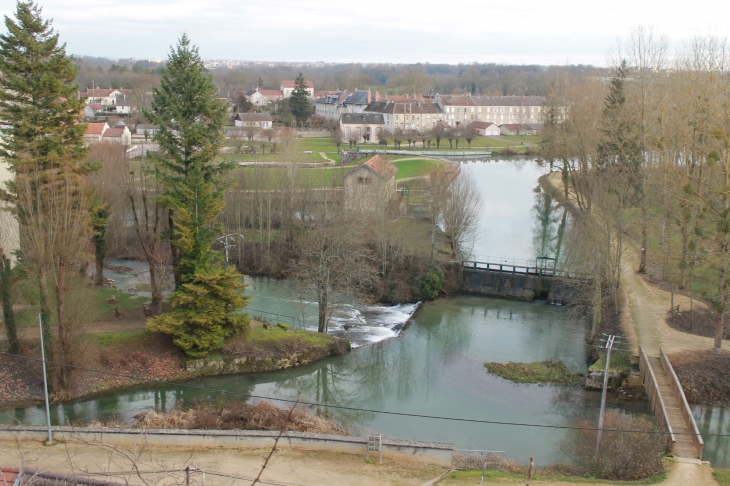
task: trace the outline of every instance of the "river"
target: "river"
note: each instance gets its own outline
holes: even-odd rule
[[[518,385],[487,373],[483,365],[486,361],[538,361],[560,358],[572,371],[586,371],[586,322],[570,319],[565,308],[540,302],[529,303],[462,295],[422,304],[409,321],[415,306],[352,306],[342,310],[335,321],[335,333],[345,333],[345,324],[355,320],[365,325],[347,335],[360,347],[346,355],[333,357],[302,367],[268,373],[206,377],[189,383],[207,390],[176,386],[135,388],[55,405],[52,411],[54,423],[82,423],[96,418],[129,421],[137,414],[155,407],[168,410],[178,405],[219,398],[219,389],[266,397],[292,399],[347,407],[489,421],[564,426],[579,416],[596,422],[601,394],[573,387]],[[473,250],[475,259],[495,258],[528,260],[540,256],[559,258],[563,230],[570,222],[565,211],[537,188],[537,178],[547,171],[530,160],[463,162],[463,168],[476,176],[484,199],[479,234]],[[567,430],[398,416],[379,413],[326,409],[355,433],[380,433],[387,438],[450,442],[459,448],[502,450],[510,457],[524,462],[533,455],[538,465],[567,460],[559,450]],[[294,288],[283,282],[266,278],[248,278],[251,308],[290,317],[296,325],[314,326],[314,305],[301,299]],[[727,431],[728,412],[721,409],[695,409],[702,431]],[[44,423],[42,406],[0,411],[0,422]],[[648,404],[608,399],[607,410],[653,419]],[[716,464],[730,464],[727,441],[706,441],[706,456]]]

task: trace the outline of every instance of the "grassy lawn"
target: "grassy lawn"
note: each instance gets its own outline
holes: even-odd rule
[[[113,345],[118,345],[133,346],[147,340],[150,334],[144,329],[142,329],[127,331],[93,334],[89,335],[91,340],[92,339],[96,340],[97,344],[102,347],[107,347]]]
[[[255,189],[264,190],[280,187],[276,182],[282,180],[286,173],[287,169],[278,167],[272,168],[257,169],[250,167],[242,167],[235,169],[234,177],[237,179],[237,184],[236,189],[243,190],[251,190]],[[352,166],[338,167],[310,168],[301,168],[298,177],[300,177],[298,187],[305,189],[331,187],[342,187],[342,177]]]
[[[609,369],[610,372],[622,372],[628,370],[631,366],[629,358],[629,353],[623,352],[614,352],[611,357],[611,361]],[[603,372],[605,369],[605,356],[601,356],[596,363],[595,363],[589,368],[588,372],[599,371]]]
[[[94,306],[85,313],[86,321],[91,322],[109,319],[110,312],[115,308],[124,309],[136,309],[141,308],[146,299],[141,297],[137,298],[126,292],[116,289],[89,286],[74,292],[81,292],[84,296],[84,302],[92,302]],[[19,291],[23,293],[23,300],[31,303],[15,314],[17,326],[21,328],[36,325],[40,308],[38,303],[38,292],[25,291],[26,281],[18,284]],[[55,321],[55,296],[52,285],[49,284],[49,298],[51,302],[52,321]],[[110,304],[105,301],[112,295],[119,301],[115,304]]]
[[[301,330],[292,329],[290,333],[277,326],[272,329],[265,329],[262,327],[256,327],[247,331],[245,338],[246,342],[258,345],[275,342],[284,339],[289,339],[294,338],[316,345],[328,345],[334,342],[336,338],[327,334]]]
[[[427,175],[434,170],[441,166],[442,162],[432,159],[415,159],[409,159],[392,162],[399,170],[396,175],[396,179],[402,179],[411,177],[415,177]]]
[[[717,469],[713,470],[713,475],[716,481],[722,486],[730,486],[730,470]]]
[[[647,485],[658,484],[666,479],[666,473],[662,473],[654,477],[643,480],[631,481],[615,481],[577,476],[551,475],[536,475],[531,479],[536,482],[541,481],[586,484],[632,485]],[[460,470],[451,473],[438,483],[440,485],[467,485],[478,484],[481,479],[482,471],[478,470]],[[526,477],[525,475],[509,473],[496,470],[488,470],[485,474],[485,482],[489,481],[493,483],[515,483],[524,484]]]
[[[541,362],[528,363],[510,362],[506,364],[493,362],[484,364],[485,368],[491,373],[516,383],[566,384],[569,385],[575,385],[579,384],[581,378],[580,373],[573,373],[569,372],[565,364],[558,360],[550,360]]]

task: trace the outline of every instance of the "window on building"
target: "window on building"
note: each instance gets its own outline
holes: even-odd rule
[[[361,137],[361,129],[360,127],[356,127],[356,135],[358,139]]]
[[[351,129],[350,127],[346,127],[346,137],[349,139],[351,133]]]
[[[370,179],[367,177],[358,177],[358,184],[365,185],[369,185],[370,183]]]

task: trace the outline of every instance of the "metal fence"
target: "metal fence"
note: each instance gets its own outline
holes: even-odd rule
[[[243,310],[250,316],[253,317],[258,317],[274,324],[281,322],[285,324],[289,324],[294,328],[297,324],[297,318],[291,316],[275,313],[249,308],[248,307]]]
[[[506,455],[505,451],[469,450],[455,449],[452,458],[452,467],[456,469],[494,469],[503,470],[506,462]]]

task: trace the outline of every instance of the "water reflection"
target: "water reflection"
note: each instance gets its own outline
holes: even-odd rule
[[[532,208],[534,219],[533,235],[532,236],[533,256],[550,259],[543,261],[546,267],[555,268],[562,268],[562,260],[561,260],[565,230],[569,217],[568,209],[562,206],[538,185],[534,189],[534,204]]]
[[[601,394],[574,388],[514,384],[485,372],[484,362],[563,360],[572,371],[585,371],[585,324],[568,319],[564,308],[538,302],[528,303],[460,295],[424,304],[398,338],[359,348],[344,356],[333,357],[306,366],[269,373],[209,377],[193,381],[189,384],[221,392],[193,388],[156,386],[123,391],[54,406],[54,423],[112,418],[129,422],[138,413],[155,408],[166,410],[200,400],[216,400],[228,397],[224,392],[291,399],[348,407],[495,421],[567,425],[577,414],[595,421]],[[558,255],[567,217],[546,195],[533,192],[538,177],[548,170],[528,160],[464,163],[464,169],[475,173],[485,201],[476,253],[525,259],[549,252]],[[524,461],[534,455],[539,465],[562,459],[558,446],[565,433],[559,429],[541,429],[427,419],[321,407],[314,412],[333,415],[355,432],[380,432],[386,437],[451,442],[462,448],[505,450],[510,457]],[[253,296],[252,306],[269,312],[297,316],[292,304],[298,295],[280,280],[253,278],[248,291]],[[44,423],[42,407],[29,407],[19,411],[0,411],[0,422]],[[651,417],[649,406],[609,400],[608,410]],[[304,315],[317,309],[311,304],[304,304]]]
[[[730,468],[730,424],[730,407],[710,406],[692,406],[693,414],[700,432],[702,434],[704,442],[704,455],[703,459],[710,462],[713,467]]]

